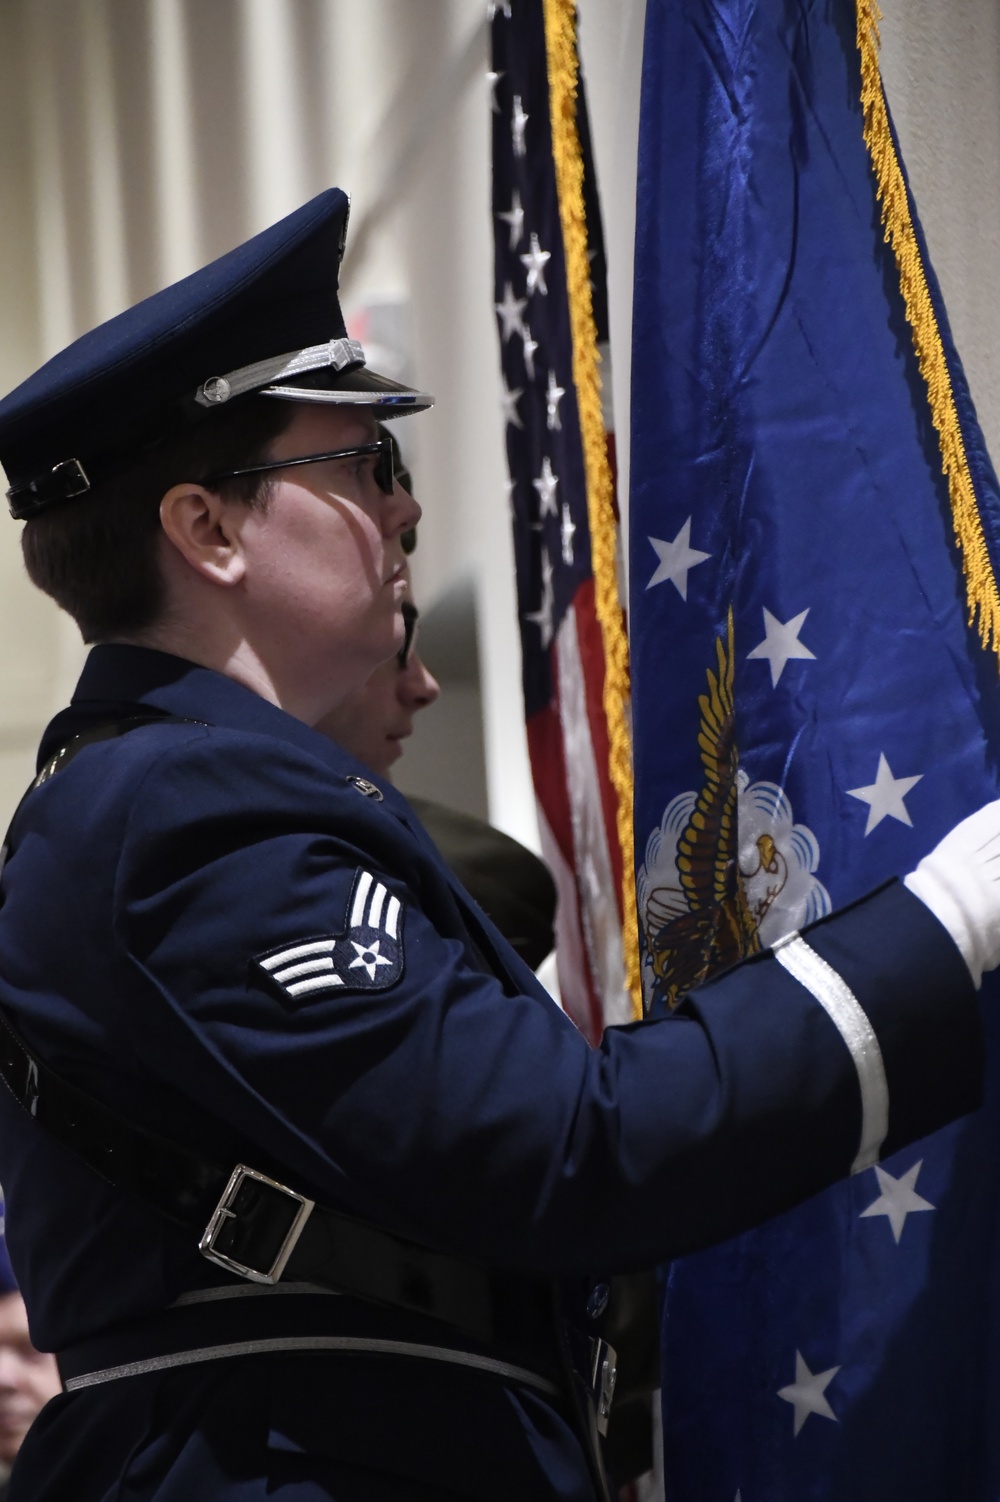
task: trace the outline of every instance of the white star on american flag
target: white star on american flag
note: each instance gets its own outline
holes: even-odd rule
[[[564,388],[560,387],[557,383],[555,372],[550,370],[548,376],[548,384],[546,397],[547,413],[547,426],[549,430],[561,430],[561,421],[559,415],[559,404],[566,393]]]
[[[561,540],[562,548],[562,557],[565,564],[572,565],[574,560],[573,539],[577,528],[572,518],[572,514],[568,503],[564,502],[562,508]]]
[[[553,472],[548,455],[543,458],[541,473],[532,483],[538,494],[541,502],[539,515],[542,519],[547,515],[557,516],[556,493],[559,482],[558,478]]]
[[[517,402],[523,394],[523,388],[508,389],[504,382],[501,400],[505,426],[512,425],[519,429],[523,429],[524,424],[517,410]]]
[[[542,649],[547,649],[551,642],[553,635],[554,592],[552,587],[553,575],[553,568],[547,553],[543,547],[542,556],[542,598],[537,611],[527,613],[524,619],[537,625],[540,629]]]
[[[515,95],[513,101],[513,108],[511,125],[512,131],[513,152],[516,158],[522,158],[526,155],[525,130],[529,118],[528,114],[524,112],[520,96]]]
[[[533,231],[530,236],[530,251],[519,258],[527,271],[526,289],[529,297],[537,290],[543,295],[547,295],[547,287],[545,281],[545,265],[551,258],[551,253],[541,249],[537,234]]]
[[[514,298],[512,283],[506,282],[503,301],[493,305],[502,322],[501,338],[505,344],[513,334],[517,333],[524,337],[526,330],[521,316],[528,300]]]
[[[528,377],[533,381],[535,377],[534,356],[535,352],[538,348],[538,342],[531,337],[530,329],[525,328],[523,334],[523,354]]]
[[[510,241],[509,248],[513,251],[523,238],[523,225],[525,215],[519,192],[515,190],[512,196],[511,210],[498,212],[498,217],[510,226]]]

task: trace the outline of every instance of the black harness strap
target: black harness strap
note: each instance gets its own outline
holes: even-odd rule
[[[11,850],[11,836],[21,810],[31,794],[71,761],[87,746],[115,738],[143,726],[156,723],[176,723],[195,724],[204,722],[166,714],[156,713],[130,716],[101,724],[75,737],[58,749],[39,771],[22,796],[10,821],[0,852],[0,874]]]
[[[195,1235],[201,1254],[226,1270],[253,1282],[272,1284],[281,1280],[311,1283],[439,1321],[471,1339],[514,1348],[523,1357],[532,1332],[550,1326],[551,1290],[548,1282],[494,1273],[321,1205],[244,1163],[230,1169],[137,1127],[60,1078],[29,1050],[5,1016],[0,1015],[0,1075],[14,1099],[36,1122],[113,1187],[130,1194]]]

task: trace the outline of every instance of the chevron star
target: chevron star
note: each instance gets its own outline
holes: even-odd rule
[[[799,1351],[796,1351],[795,1381],[779,1390],[777,1396],[794,1406],[794,1437],[798,1435],[809,1416],[813,1414],[838,1422],[837,1418],[825,1396],[825,1390],[841,1368],[837,1365],[822,1372],[813,1373]]]
[[[519,257],[527,272],[526,289],[529,297],[536,291],[547,296],[547,287],[545,281],[545,267],[552,254],[541,249],[537,233],[531,232],[529,252]]]
[[[379,953],[380,940],[376,939],[370,945],[351,940],[356,952],[356,958],[348,964],[350,969],[362,967],[366,969],[369,979],[374,979],[378,967],[390,965],[391,961]]]
[[[683,600],[687,599],[688,572],[712,555],[690,547],[690,537],[692,518],[689,517],[671,543],[651,536],[647,539],[656,552],[659,560],[656,570],[647,583],[647,590],[661,583],[672,582]]]
[[[908,1214],[931,1211],[937,1207],[915,1192],[915,1184],[924,1160],[919,1160],[901,1178],[895,1178],[878,1165],[873,1165],[881,1194],[868,1208],[861,1212],[860,1218],[884,1216],[888,1219],[896,1243],[899,1243]]]
[[[527,613],[524,619],[539,626],[541,637],[541,646],[546,650],[550,644],[554,633],[553,628],[554,595],[553,584],[554,570],[547,553],[543,547],[542,558],[542,597],[539,607],[536,611]]]
[[[544,456],[541,473],[539,477],[532,482],[540,498],[540,509],[539,515],[542,519],[547,515],[557,516],[556,493],[559,482],[558,477],[553,473],[549,456]]]
[[[510,229],[509,249],[513,251],[523,238],[523,227],[525,215],[518,190],[514,190],[512,197],[511,210],[498,212],[497,217],[507,223]]]
[[[524,425],[517,409],[517,404],[523,393],[523,388],[508,389],[504,382],[501,399],[503,416],[505,426],[512,425],[519,429],[523,429]]]
[[[511,282],[506,282],[503,300],[493,306],[502,323],[501,335],[503,343],[507,343],[511,336],[516,333],[524,337],[526,332],[522,316],[528,300],[515,298]]]
[[[511,125],[513,150],[515,157],[522,158],[526,155],[525,129],[530,117],[524,112],[520,96],[514,95]]]
[[[550,369],[548,375],[548,382],[546,395],[547,417],[547,426],[549,430],[561,430],[561,421],[559,415],[559,405],[566,393],[565,389],[558,385],[555,372]]]
[[[905,797],[922,778],[923,774],[898,778],[894,777],[884,753],[880,753],[875,782],[870,785],[849,790],[847,794],[869,805],[869,812],[864,833],[866,837],[888,816],[912,828],[912,821],[904,801]]]
[[[792,659],[815,659],[815,654],[798,639],[809,610],[804,610],[787,622],[781,623],[768,609],[763,608],[765,639],[747,654],[749,659],[765,659],[769,661],[772,680],[772,687],[776,687],[787,663]]]

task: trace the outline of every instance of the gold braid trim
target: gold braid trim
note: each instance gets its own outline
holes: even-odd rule
[[[613,503],[613,485],[601,405],[599,363],[592,305],[583,186],[584,169],[576,116],[578,73],[575,0],[544,0],[544,12],[552,142],[565,258],[573,354],[573,368],[584,455],[596,612],[602,635],[605,663],[604,709],[609,735],[609,772],[617,797],[617,833],[623,860],[623,950],[626,982],[636,1019],[642,1016],[633,843],[631,742],[627,707],[630,694],[628,651],[617,581],[617,527]]]
[[[893,246],[907,318],[911,328],[920,371],[926,383],[933,425],[939,436],[943,471],[948,481],[953,524],[962,556],[970,624],[976,624],[982,645],[1000,655],[1000,596],[988,553],[944,349],[911,216],[904,178],[892,137],[879,65],[881,11],[876,0],[857,0],[857,44],[861,59],[864,136],[874,169],[886,241]]]

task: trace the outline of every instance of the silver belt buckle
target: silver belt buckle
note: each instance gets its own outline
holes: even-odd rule
[[[208,1260],[252,1282],[272,1285],[278,1282],[314,1207],[315,1202],[250,1167],[240,1164],[234,1170],[199,1243],[199,1250]],[[263,1271],[246,1265],[216,1248],[216,1241],[227,1222],[240,1214],[233,1206],[246,1180],[252,1180],[286,1197],[298,1207],[270,1269]]]
[[[591,1342],[592,1357],[591,1380],[591,1390],[594,1403],[597,1427],[601,1437],[606,1437],[617,1376],[617,1356],[615,1350],[604,1340],[594,1337]]]

